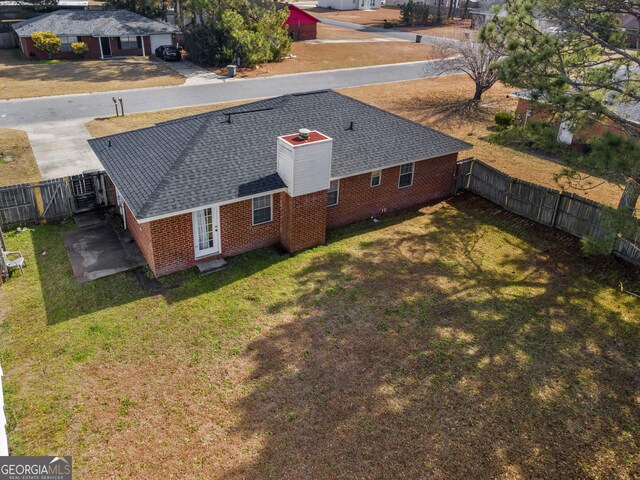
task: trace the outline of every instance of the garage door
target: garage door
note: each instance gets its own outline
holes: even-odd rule
[[[152,53],[154,53],[156,48],[162,45],[172,45],[172,34],[158,34],[150,36],[151,48]]]

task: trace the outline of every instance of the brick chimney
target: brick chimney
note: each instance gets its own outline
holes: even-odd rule
[[[277,171],[288,189],[281,210],[281,242],[290,253],[325,243],[327,195],[330,181],[333,139],[319,132],[302,128],[297,134],[285,135],[277,138]]]

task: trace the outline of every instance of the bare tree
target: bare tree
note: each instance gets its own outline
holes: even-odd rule
[[[444,42],[437,47],[442,57],[450,57],[441,62],[439,74],[464,73],[471,78],[475,84],[475,91],[473,99],[476,103],[480,101],[483,93],[488,90],[495,84],[498,79],[498,74],[497,63],[502,57],[501,53],[485,45],[476,42],[470,39],[466,39],[461,41],[452,40]]]

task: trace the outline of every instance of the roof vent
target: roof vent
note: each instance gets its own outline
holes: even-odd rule
[[[305,140],[309,139],[311,132],[310,130],[305,128],[301,128],[298,132],[300,141],[301,140]]]

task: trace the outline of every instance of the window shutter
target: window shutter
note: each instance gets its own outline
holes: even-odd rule
[[[142,48],[142,38],[144,37],[140,36],[138,36],[136,37],[137,41],[137,48]]]
[[[122,49],[121,37],[117,37],[117,47],[118,49]]]

